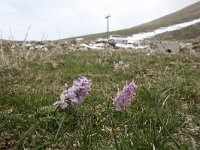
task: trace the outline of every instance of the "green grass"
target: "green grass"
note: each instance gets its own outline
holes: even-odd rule
[[[11,62],[9,66],[1,65],[0,74],[0,143],[0,149],[22,149],[24,148],[33,149],[121,149],[169,149],[200,149],[200,122],[199,118],[200,108],[200,57],[187,54],[153,54],[148,56],[144,53],[129,52],[117,51],[119,52],[97,51],[74,51],[55,55],[44,61],[40,59],[36,61],[24,60],[16,60],[17,65],[13,66]],[[65,83],[72,84],[73,80],[82,75],[85,75],[93,81],[92,90],[83,104],[79,108],[55,111],[52,105],[58,98],[63,89]],[[112,100],[115,96],[118,90],[123,88],[126,82],[130,82],[133,78],[137,85],[136,98],[128,109],[119,111],[115,110],[112,104]],[[130,65],[130,68],[123,71],[114,72],[114,63],[121,60]],[[15,61],[11,59],[9,62]]]

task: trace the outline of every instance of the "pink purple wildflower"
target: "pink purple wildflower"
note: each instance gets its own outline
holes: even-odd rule
[[[135,96],[135,92],[136,86],[134,81],[131,82],[131,83],[127,85],[127,83],[124,87],[122,91],[118,92],[114,100],[113,99],[113,104],[117,110],[122,109],[120,108],[125,108],[131,105],[131,102],[134,100]]]
[[[124,62],[122,61],[120,61],[114,65],[115,71],[128,69],[130,66],[130,64],[124,64]]]
[[[78,79],[73,81],[73,83],[72,87],[68,88],[68,89],[63,91],[60,96],[60,100],[54,103],[55,106],[59,106],[63,109],[67,107],[69,104],[74,105],[80,105],[85,99],[89,93],[90,89],[91,91],[91,87],[92,83],[91,80],[87,79],[87,78],[83,76],[79,78]]]

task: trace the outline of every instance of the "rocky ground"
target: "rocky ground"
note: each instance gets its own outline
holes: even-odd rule
[[[63,51],[70,51],[83,50],[81,51],[90,50],[109,50],[113,51],[122,50],[139,51],[146,52],[154,53],[152,52],[163,53],[176,53],[183,52],[196,53],[194,54],[200,53],[200,37],[195,39],[182,42],[174,41],[173,42],[169,41],[148,40],[140,41],[133,43],[117,43],[105,41],[101,42],[93,41],[83,41],[85,40],[79,41],[75,41],[77,40],[71,41],[42,41],[38,42],[32,41],[24,42],[14,41],[16,42],[10,41],[5,41],[1,42],[1,46],[4,50],[8,49],[13,51],[17,48],[25,49],[33,51],[36,50],[45,51],[43,52],[55,49]]]

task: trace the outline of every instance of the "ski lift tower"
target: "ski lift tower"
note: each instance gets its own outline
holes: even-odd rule
[[[111,16],[112,15],[108,15],[104,18],[107,19],[107,38],[109,38],[109,19]]]

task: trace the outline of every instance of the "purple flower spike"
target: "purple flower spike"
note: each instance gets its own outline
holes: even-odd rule
[[[73,85],[68,90],[64,90],[61,94],[60,96],[60,100],[54,103],[54,106],[59,106],[63,109],[67,107],[69,103],[70,104],[75,105],[80,105],[85,99],[89,93],[90,89],[91,91],[91,87],[92,83],[90,79],[89,81],[86,77],[83,76],[79,78],[78,79],[73,81]]]
[[[83,76],[78,79],[74,81],[73,82],[73,86],[68,89],[68,91],[67,95],[66,95],[69,100],[76,105],[78,105],[82,103],[85,99],[89,93],[90,89],[91,91],[91,87],[92,83],[90,79],[89,81],[86,77]]]
[[[120,61],[117,63],[116,62],[114,66],[115,70],[115,71],[124,70],[129,68],[130,66],[130,64],[124,64],[124,62],[122,60]]]
[[[122,91],[118,92],[116,97],[115,98],[113,102],[113,104],[117,110],[120,110],[121,108],[125,108],[131,105],[131,102],[134,100],[135,96],[135,92],[136,86],[133,80],[129,85],[126,84],[123,89]]]

